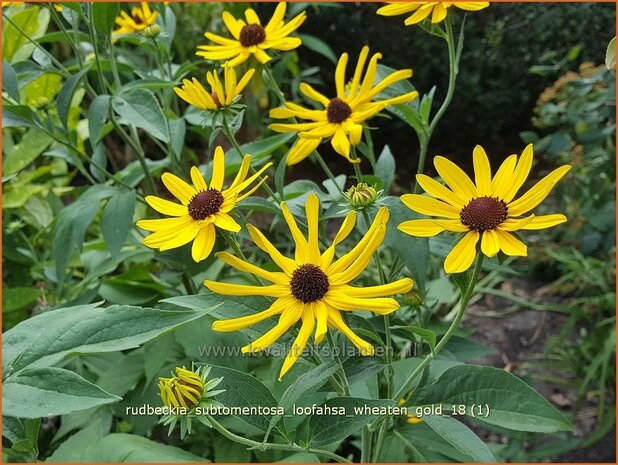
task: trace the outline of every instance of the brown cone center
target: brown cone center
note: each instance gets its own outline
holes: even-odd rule
[[[327,118],[330,123],[338,124],[344,121],[351,115],[352,111],[349,105],[345,102],[339,98],[332,98],[327,107]]]
[[[329,288],[329,283],[328,278],[324,272],[317,266],[312,264],[304,264],[297,268],[293,273],[290,283],[292,295],[297,299],[305,303],[314,302],[321,299],[327,292]]]
[[[188,205],[188,211],[190,216],[195,220],[203,220],[219,211],[222,204],[223,204],[224,200],[223,196],[219,190],[210,187],[209,189],[201,191],[194,196],[190,201]]]
[[[239,37],[240,44],[244,47],[248,47],[257,45],[265,41],[266,37],[265,29],[261,25],[255,24],[247,24],[241,29]]]
[[[481,232],[494,229],[507,219],[508,215],[508,208],[505,202],[495,197],[486,196],[473,199],[460,211],[460,219],[463,224],[473,230]]]

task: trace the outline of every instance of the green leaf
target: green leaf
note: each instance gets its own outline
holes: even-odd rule
[[[170,119],[169,121],[171,140],[171,146],[174,153],[180,157],[185,144],[186,128],[186,124],[184,119],[180,118]]]
[[[446,416],[442,416],[426,415],[423,419],[427,425],[454,447],[461,452],[473,458],[477,463],[489,463],[498,461],[494,455],[487,446],[475,433],[462,423],[452,417]]]
[[[395,404],[393,400],[370,399],[366,399],[347,397],[337,397],[327,401],[320,406],[334,409],[324,415],[312,415],[309,421],[309,428],[311,436],[311,445],[318,446],[335,443],[355,433],[379,415],[365,413],[365,407],[371,408],[384,408]],[[345,413],[341,414],[337,413],[341,408]]]
[[[14,127],[19,128],[28,127],[32,128],[37,127],[36,123],[37,119],[31,108],[25,105],[3,105],[2,112],[2,127],[7,128]]]
[[[413,402],[415,406],[443,404],[447,406],[454,404],[466,405],[468,415],[479,418],[482,422],[517,431],[544,432],[570,431],[572,428],[568,420],[530,386],[512,374],[497,368],[466,365],[460,365],[446,370],[434,383],[425,386]],[[489,415],[471,415],[479,405],[486,411],[489,407]]]
[[[390,216],[387,226],[387,231],[384,242],[388,246],[404,261],[414,280],[416,286],[423,295],[425,291],[426,273],[429,257],[429,246],[428,239],[409,236],[398,230],[397,227],[401,222],[420,217],[417,213],[413,212],[404,205],[398,197],[389,196],[384,198],[384,204],[389,208]]]
[[[609,43],[606,51],[606,55],[605,62],[607,69],[611,70],[616,68],[616,37],[614,37]]]
[[[122,305],[115,305],[105,308],[100,308],[93,304],[63,308],[42,313],[20,323],[5,333],[3,339],[3,376],[17,372],[26,368],[52,366],[67,358],[82,354],[110,352],[134,348],[178,326],[206,315],[217,307],[213,305],[196,311],[171,311]]]
[[[278,214],[280,210],[276,204],[271,201],[267,200],[263,198],[250,196],[244,199],[237,204],[235,208],[246,210],[261,211],[270,212],[268,213]]]
[[[2,173],[4,177],[18,172],[27,166],[42,154],[52,142],[52,138],[42,131],[38,129],[29,129],[23,136],[19,144],[5,150],[2,167]]]
[[[28,59],[35,49],[35,45],[30,42],[27,38],[36,39],[42,36],[46,31],[50,18],[50,14],[47,8],[40,8],[37,6],[31,6],[10,16],[14,24],[25,33],[27,37],[22,34],[13,24],[3,21],[2,45],[3,59],[7,59],[10,64]]]
[[[270,154],[290,140],[295,134],[293,133],[286,133],[282,134],[279,134],[249,143],[241,145],[241,152],[244,154],[248,154],[252,155],[253,159],[260,158]],[[236,150],[232,148],[226,154],[226,159],[233,153],[235,157],[238,157]]]
[[[95,147],[100,140],[103,134],[103,128],[108,116],[110,101],[110,95],[98,95],[92,102],[88,111],[88,123],[90,143],[92,147]]]
[[[103,211],[101,227],[103,236],[111,253],[113,257],[118,254],[126,240],[133,225],[133,217],[136,201],[135,191],[129,190],[119,192],[119,193],[111,197]]]
[[[53,453],[46,461],[53,463],[77,463],[82,462],[82,457],[87,447],[83,446],[94,444],[101,440],[107,432],[103,421],[99,419],[85,428],[79,431],[60,444],[58,448]]]
[[[314,391],[327,381],[326,380],[337,371],[338,365],[331,362],[320,365],[314,368],[300,376],[287,388],[281,397],[279,404],[286,412],[290,411],[297,400],[301,398],[306,393],[310,391]],[[273,415],[267,430],[267,435],[275,425],[283,416],[278,415]]]
[[[434,351],[436,343],[436,335],[433,331],[426,329],[414,326],[392,326],[392,330],[401,330],[410,333],[418,335],[428,343],[430,347],[432,352]]]
[[[325,42],[318,38],[312,35],[304,34],[299,34],[304,46],[313,51],[325,57],[335,64],[337,63],[337,58],[330,46]]]
[[[73,203],[62,210],[58,216],[54,229],[52,247],[52,251],[56,265],[56,272],[59,285],[63,283],[66,269],[70,256],[76,248],[81,249],[87,228],[94,219],[99,209],[99,205],[102,200],[110,197],[116,193],[117,189],[107,186],[99,185],[91,187],[87,190]]]
[[[103,35],[106,36],[110,34],[115,23],[115,20],[119,13],[119,4],[116,2],[95,2],[91,4],[92,11],[92,20],[96,30]]]
[[[387,144],[385,145],[376,163],[374,173],[381,180],[384,191],[388,193],[395,176],[395,160]]]
[[[107,436],[97,443],[86,449],[80,461],[85,463],[92,462],[123,463],[121,462],[134,463],[149,463],[147,462],[168,463],[204,462],[204,459],[179,448],[158,443],[149,439],[136,435],[120,433],[115,433]]]
[[[104,391],[75,373],[61,368],[51,367],[43,367],[26,370],[14,376],[9,377],[3,384],[3,415],[25,418],[36,418],[66,414],[78,410],[82,410],[101,405],[115,402],[122,399]]]
[[[2,289],[2,311],[3,315],[28,308],[34,305],[41,294],[41,290],[34,287],[9,287],[3,284]]]
[[[169,142],[166,129],[165,119],[160,106],[152,92],[145,89],[136,89],[129,92],[121,94],[112,98],[112,105],[117,114],[122,118],[122,123],[128,125],[133,125],[142,129],[150,135],[164,142]]]
[[[225,391],[217,395],[216,400],[224,405],[238,407],[261,407],[263,408],[276,407],[277,403],[271,392],[264,384],[254,377],[248,374],[230,368],[213,365],[208,365],[211,367],[210,376],[214,378],[224,377],[216,389],[225,389]],[[268,431],[271,415],[241,415],[236,415],[240,419],[250,425],[258,428],[263,431]]]
[[[18,82],[16,74],[13,68],[5,58],[2,64],[2,90],[5,92],[18,103],[20,103],[20,98]]]
[[[69,113],[74,95],[82,79],[88,71],[91,65],[87,65],[77,73],[71,76],[63,85],[56,99],[58,115],[64,127],[67,128]]]
[[[22,92],[25,98],[25,103],[35,107],[53,101],[60,90],[62,86],[62,76],[54,72],[46,72],[24,86]]]

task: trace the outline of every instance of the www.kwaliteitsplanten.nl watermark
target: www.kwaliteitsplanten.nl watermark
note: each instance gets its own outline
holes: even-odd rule
[[[241,346],[228,346],[218,345],[214,346],[204,345],[199,346],[198,350],[201,357],[227,357],[250,356],[265,356],[282,357],[286,356],[293,350],[298,351],[298,347],[292,347],[292,344],[278,344],[267,348],[259,352],[253,353],[249,350],[247,353],[243,353]],[[389,350],[393,354],[392,349],[380,346],[375,347],[373,354],[367,353],[352,346],[339,347],[339,346],[332,347],[327,345],[318,345],[320,346],[305,347],[296,355],[301,356],[307,356],[313,354],[324,358],[337,357],[348,357],[372,355],[379,357],[384,357]]]

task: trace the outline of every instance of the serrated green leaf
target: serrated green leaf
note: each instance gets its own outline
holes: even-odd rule
[[[118,401],[120,398],[104,391],[75,373],[61,368],[53,367],[42,367],[29,369],[7,379],[3,384],[3,415],[25,418],[36,418],[66,414],[78,410],[83,410],[97,406]]]
[[[478,406],[489,407],[489,415],[478,417],[483,422],[505,428],[519,431],[544,432],[570,431],[572,428],[568,420],[530,386],[512,374],[498,368],[467,365],[460,365],[447,370],[433,383],[425,386],[414,401],[415,406],[445,404],[443,405],[459,404],[466,405],[469,416],[473,405]]]

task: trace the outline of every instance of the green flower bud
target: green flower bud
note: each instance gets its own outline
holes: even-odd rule
[[[378,191],[376,185],[371,185],[361,182],[347,190],[345,196],[348,203],[353,209],[364,209],[376,203],[382,191]]]

